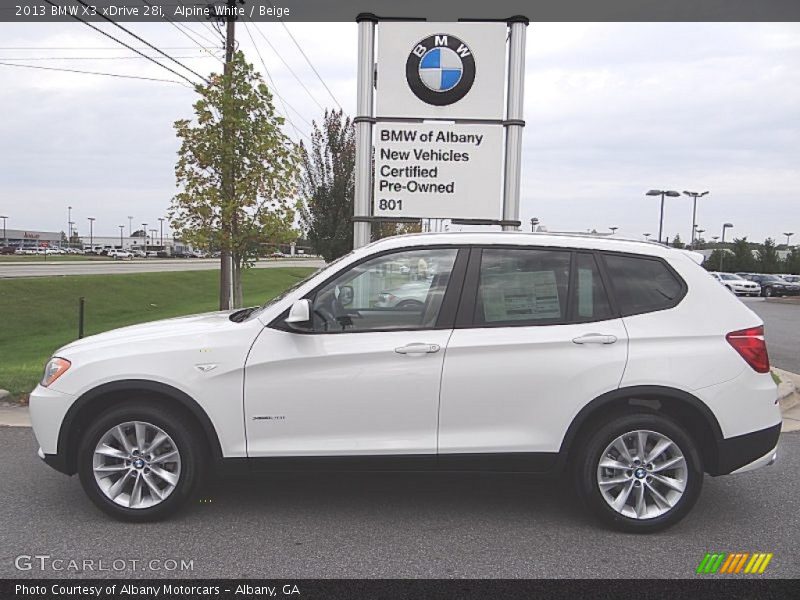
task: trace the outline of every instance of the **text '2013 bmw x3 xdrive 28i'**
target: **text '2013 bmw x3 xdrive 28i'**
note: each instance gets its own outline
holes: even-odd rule
[[[694,255],[655,244],[593,237],[511,233],[450,233],[392,237],[353,252],[259,308],[186,317],[132,326],[83,339],[57,350],[30,400],[31,419],[44,461],[65,474],[77,473],[89,497],[108,514],[133,521],[162,518],[182,504],[212,467],[235,464],[249,471],[330,468],[489,470],[520,472],[569,471],[584,502],[607,522],[630,531],[655,531],[678,521],[690,510],[700,492],[704,474],[720,475],[750,470],[774,462],[781,421],[760,319],[699,266]]]

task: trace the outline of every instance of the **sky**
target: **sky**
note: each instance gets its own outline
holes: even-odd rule
[[[769,236],[785,242],[784,231],[800,232],[800,24],[737,23],[530,23],[527,38],[521,208],[523,224],[535,216],[551,231],[605,230],[613,226],[630,238],[658,232],[659,200],[643,194],[653,188],[711,192],[698,202],[697,221],[706,238],[719,234],[724,222],[734,223],[733,236],[759,241]],[[8,216],[8,228],[65,231],[69,205],[79,233],[88,234],[87,217],[95,217],[94,235],[115,235],[118,225],[153,223],[164,216],[175,189],[174,167],[178,145],[172,122],[191,117],[194,91],[180,84],[0,66],[0,214]],[[118,58],[133,55],[81,23],[1,23],[0,62],[99,71],[181,81],[145,59]],[[277,92],[276,108],[292,119],[284,131],[299,140],[326,107],[337,106],[280,23],[238,24],[239,46],[262,73],[265,62]],[[355,115],[357,48],[355,23],[287,23],[288,28],[347,114]],[[203,75],[222,68],[220,38],[209,25],[194,22],[178,27],[170,23],[129,23],[129,28]],[[691,236],[692,199],[667,197],[664,233],[687,240]],[[124,38],[111,24],[97,24],[102,29]]]

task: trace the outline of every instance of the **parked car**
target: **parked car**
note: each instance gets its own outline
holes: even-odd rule
[[[786,274],[788,275],[781,275],[781,278],[790,283],[796,284],[800,284],[800,275],[790,275]]]
[[[431,281],[425,280],[419,281],[411,281],[392,289],[383,291],[379,293],[376,301],[376,306],[387,308],[415,308],[423,306],[428,296],[431,285]]]
[[[134,249],[136,250],[131,250],[131,254],[132,253],[134,258],[146,258],[147,256],[146,252],[142,250],[138,249]]]
[[[124,250],[114,249],[108,250],[107,256],[116,260],[119,259],[132,259],[133,255],[130,251]]]
[[[800,295],[800,284],[796,284],[788,282],[777,275],[759,274],[749,274],[744,277],[761,285],[761,295],[765,297],[778,296],[789,296]]]
[[[737,474],[774,463],[782,423],[760,318],[707,275],[696,254],[655,244],[592,236],[461,232],[390,237],[356,250],[259,307],[204,314],[132,326],[77,340],[55,351],[30,399],[30,414],[41,458],[62,473],[77,474],[88,496],[101,509],[120,520],[143,521],[166,517],[189,499],[212,467],[278,470],[327,468],[485,470],[570,473],[577,494],[601,520],[627,531],[652,532],[676,523],[689,512],[701,492],[704,474]],[[388,262],[437,265],[422,307],[372,307],[375,290],[385,287]]]
[[[4,246],[0,247],[0,255],[12,255],[16,253],[17,249],[16,247],[12,246]]]
[[[710,272],[710,275],[732,292],[738,295],[757,296],[761,295],[761,289],[759,284],[732,273],[716,272]]]

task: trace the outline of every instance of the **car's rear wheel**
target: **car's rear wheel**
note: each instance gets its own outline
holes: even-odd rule
[[[773,291],[771,287],[765,287],[763,291],[763,296],[766,297],[770,297],[773,295]]]
[[[83,488],[92,501],[105,512],[118,519],[132,521],[150,521],[165,518],[179,508],[196,490],[203,474],[205,455],[198,435],[184,418],[158,405],[126,403],[104,413],[89,427],[78,450],[78,471]]]
[[[587,439],[579,452],[574,466],[577,490],[584,501],[603,521],[623,531],[646,533],[657,531],[675,524],[685,516],[698,498],[702,485],[703,473],[701,460],[695,444],[685,429],[672,420],[659,414],[644,412],[618,416],[608,421]]]

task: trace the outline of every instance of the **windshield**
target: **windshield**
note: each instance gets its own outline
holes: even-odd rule
[[[247,318],[252,318],[267,308],[280,301],[321,272],[337,264],[349,256],[354,252],[351,252],[340,257],[316,270],[307,276],[299,280],[288,288],[276,296],[268,300],[262,305],[256,308],[251,313],[247,314]]]

